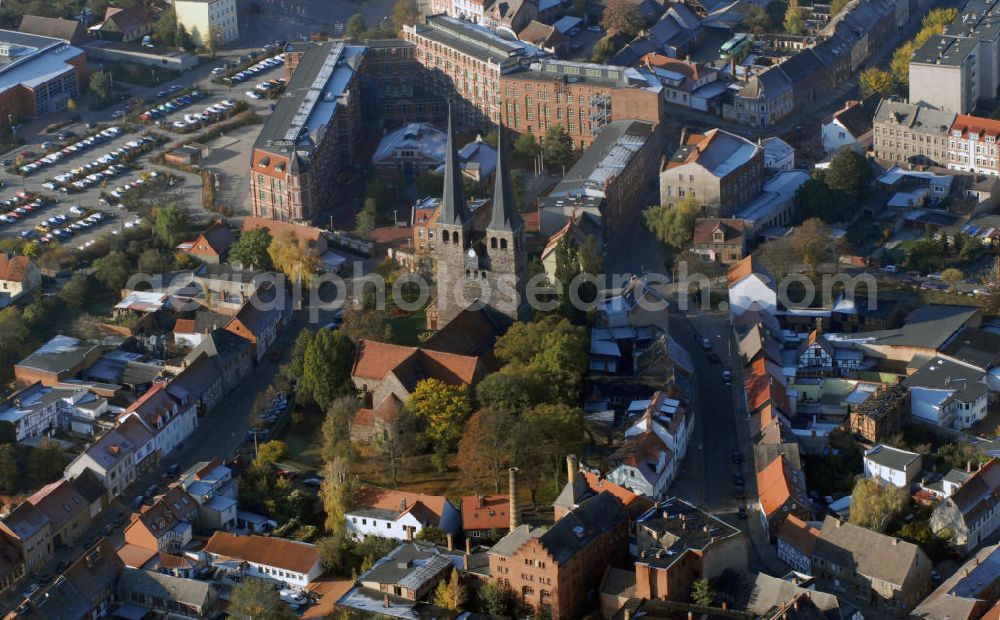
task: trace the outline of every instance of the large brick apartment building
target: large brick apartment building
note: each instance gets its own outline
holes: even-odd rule
[[[416,46],[416,60],[428,72],[428,78],[437,92],[453,100],[455,126],[463,130],[492,128],[499,120],[498,113],[503,110],[505,124],[516,133],[530,132],[540,137],[551,126],[562,125],[572,137],[576,148],[586,148],[607,124],[615,120],[636,119],[658,124],[661,118],[662,98],[646,81],[638,79],[625,67],[573,62],[547,58],[539,49],[522,42],[506,40],[483,28],[446,16],[430,16],[425,24],[405,27],[402,36]]]
[[[620,500],[609,492],[603,492],[585,500],[560,518],[548,530],[541,531],[527,525],[519,525],[487,552],[491,578],[507,586],[520,604],[549,612],[553,620],[581,617],[585,611],[588,593],[597,589],[608,567],[626,560],[628,552],[628,517]]]
[[[0,29],[0,122],[7,124],[12,117],[16,123],[18,118],[35,117],[66,109],[69,99],[79,101],[81,83],[86,76],[86,56],[83,50],[60,39]]]

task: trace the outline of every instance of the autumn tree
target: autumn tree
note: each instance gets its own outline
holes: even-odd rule
[[[756,4],[750,4],[746,10],[743,22],[745,29],[754,34],[764,34],[768,32],[772,29],[772,23],[771,18],[767,11],[763,6]]]
[[[643,218],[646,226],[663,243],[677,250],[686,248],[691,242],[695,225],[700,209],[698,202],[693,197],[686,197],[675,206],[661,205],[652,207],[643,211]]]
[[[831,17],[836,16],[846,7],[850,0],[831,0],[830,5],[829,14]]]
[[[458,569],[452,569],[449,580],[441,580],[438,584],[431,598],[432,604],[441,608],[453,611],[461,611],[468,598],[468,591],[459,574]]]
[[[543,142],[542,148],[545,164],[558,168],[567,166],[572,162],[573,154],[573,143],[572,139],[561,124],[550,126],[546,133]]]
[[[851,498],[850,522],[855,524],[881,533],[885,532],[891,522],[909,506],[909,496],[904,489],[891,485],[883,485],[876,481],[862,478],[856,482]]]
[[[632,38],[645,26],[645,21],[636,4],[627,0],[610,0],[605,6],[602,19],[602,27],[612,36],[621,36]]]
[[[785,29],[789,34],[798,35],[804,31],[804,14],[799,4],[798,0],[789,0],[785,14],[783,24]]]
[[[1000,257],[996,257],[991,264],[980,277],[980,282],[987,293],[986,306],[985,310],[991,314],[997,314],[1000,310]]]
[[[487,486],[491,487],[495,493],[499,493],[503,478],[511,462],[513,432],[515,427],[514,417],[504,408],[482,408],[469,419],[459,444],[457,461],[464,481],[470,486],[480,490]]]
[[[349,455],[350,429],[351,421],[361,406],[360,401],[352,394],[334,399],[326,411],[321,431],[322,444],[321,449],[321,456],[324,462],[330,462],[340,456]]]
[[[344,28],[344,36],[349,39],[354,40],[358,40],[362,38],[366,28],[364,17],[361,13],[355,13],[346,20]]]
[[[582,375],[586,371],[587,360],[586,332],[584,327],[574,325],[564,318],[548,317],[531,323],[516,322],[497,342],[495,348],[496,355],[505,362],[529,367],[541,371],[554,371],[563,370]]]
[[[893,78],[896,83],[902,86],[907,86],[909,77],[909,62],[917,47],[914,41],[909,41],[899,46],[893,53],[890,63],[890,71]]]
[[[592,50],[591,61],[597,63],[603,64],[615,54],[616,45],[613,37],[609,36],[605,36],[598,40],[595,44]]]
[[[298,387],[298,393],[311,399],[321,410],[326,411],[337,397],[354,394],[354,387],[350,377],[351,368],[353,364],[355,347],[349,338],[339,330],[324,329],[318,331],[308,344],[304,355],[302,375]]]
[[[231,247],[229,253],[228,258],[231,263],[238,263],[245,267],[263,270],[269,270],[273,267],[269,248],[273,239],[265,227],[244,231]]]
[[[949,268],[941,271],[941,279],[949,285],[950,290],[954,291],[959,283],[964,282],[965,275],[962,271],[956,268]]]
[[[350,465],[350,458],[346,456],[338,456],[326,462],[323,468],[323,482],[320,488],[320,493],[326,517],[324,523],[326,531],[332,535],[343,537],[346,529],[346,514],[353,506],[356,489]]]
[[[301,283],[306,286],[310,285],[314,273],[321,267],[321,261],[317,250],[306,239],[296,237],[294,233],[286,230],[278,233],[272,240],[268,248],[268,253],[274,267],[284,273],[292,282]]]
[[[230,600],[226,610],[230,619],[241,620],[294,620],[296,616],[291,607],[281,600],[279,593],[273,584],[265,580],[253,579],[244,579],[234,587],[230,595]]]
[[[401,33],[404,25],[414,25],[419,23],[420,19],[420,11],[416,0],[398,0],[393,8],[391,16],[392,25],[394,33]]]
[[[350,304],[344,309],[342,324],[340,329],[351,341],[358,343],[362,340],[389,341],[393,335],[384,311],[380,309],[356,304]]]
[[[888,97],[893,93],[894,87],[894,82],[892,74],[887,71],[877,67],[870,67],[862,72],[859,78],[861,89],[862,97],[867,97],[873,94],[877,94],[882,97]]]
[[[820,218],[812,218],[807,220],[795,229],[791,238],[792,245],[798,255],[813,273],[822,261],[830,259],[833,248],[833,238],[829,228]]]
[[[392,415],[377,415],[374,425],[374,437],[373,446],[377,453],[381,455],[389,468],[390,480],[394,487],[397,483],[398,464],[401,458],[406,455],[414,444],[415,420],[408,409],[404,408]]]
[[[468,386],[462,385],[451,385],[434,378],[426,378],[418,383],[405,406],[417,419],[426,425],[426,434],[434,444],[434,461],[440,472],[445,470],[447,453],[453,449],[461,437],[465,421],[472,409]]]

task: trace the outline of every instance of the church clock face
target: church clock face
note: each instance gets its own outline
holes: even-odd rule
[[[468,259],[469,258],[472,259],[477,258],[477,254],[473,248],[471,248],[467,251],[466,255]]]

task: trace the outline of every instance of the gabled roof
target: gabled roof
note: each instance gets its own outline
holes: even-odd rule
[[[126,540],[130,539],[127,533],[134,528],[145,528],[154,538],[159,539],[168,535],[175,526],[192,518],[197,512],[198,504],[180,485],[169,488],[163,495],[157,497],[151,505],[143,508],[141,513],[131,523],[125,530]]]
[[[835,353],[834,348],[822,333],[814,329],[809,334],[807,338],[802,341],[797,351],[797,357],[801,357],[808,349],[815,345],[824,350],[829,356],[833,357]]]
[[[47,516],[50,521],[53,530],[57,530],[72,520],[83,511],[89,512],[89,503],[70,481],[61,479],[43,487],[34,494],[28,497],[27,501]]]
[[[996,505],[996,498],[1000,491],[1000,459],[992,458],[969,477],[965,481],[954,493],[950,499],[958,508],[968,522],[974,521],[981,513],[993,510]]]
[[[751,254],[729,267],[727,271],[727,283],[730,288],[752,274],[756,274],[762,277],[765,282],[773,283],[774,279],[760,260],[753,254]]]
[[[274,300],[278,293],[273,286],[267,286],[259,289],[248,299],[243,304],[233,318],[230,324],[237,321],[247,328],[255,337],[259,337],[269,326],[279,320],[282,303],[275,304]]]
[[[122,420],[130,414],[136,413],[151,431],[169,420],[177,409],[178,402],[167,392],[167,382],[157,382],[137,400],[129,406],[121,416]]]
[[[519,40],[544,48],[553,48],[568,43],[569,39],[551,25],[545,24],[536,20],[532,20],[518,35]]]
[[[497,339],[506,332],[512,322],[510,318],[497,312],[492,311],[489,306],[482,306],[478,308],[467,307],[461,311],[441,329],[435,332],[421,345],[422,349],[463,356],[489,357],[493,350]]]
[[[760,355],[764,355],[764,358],[776,363],[781,363],[781,346],[768,332],[761,324],[757,324],[752,327],[740,341],[739,346],[741,355],[748,361],[752,361]]]
[[[752,412],[769,403],[774,405],[782,412],[790,412],[788,395],[786,389],[782,386],[782,381],[768,373],[750,377],[745,382],[745,388],[748,406]]]
[[[319,553],[315,545],[274,537],[252,536],[239,536],[221,531],[215,531],[204,548],[207,553],[233,559],[286,570],[307,575],[319,561]]]
[[[649,429],[626,440],[608,459],[613,463],[624,465],[635,468],[653,486],[662,474],[657,471],[661,455],[668,464],[674,456],[661,439],[653,430]]]
[[[151,596],[161,599],[169,605],[180,605],[189,608],[205,608],[214,598],[212,582],[183,578],[167,574],[135,568],[124,568],[117,585],[117,590],[144,596]]]
[[[31,538],[44,528],[51,525],[50,519],[39,509],[29,502],[23,502],[11,511],[1,522],[18,538],[23,541]]]
[[[140,29],[151,22],[149,15],[141,6],[134,5],[123,8],[109,6],[106,8],[105,21],[109,20],[115,23],[121,32],[126,33],[135,30]]]
[[[196,255],[214,255],[221,256],[225,255],[236,239],[232,232],[227,226],[220,222],[215,222],[198,237],[191,245],[187,252]]]
[[[443,496],[428,495],[419,493],[372,486],[363,486],[358,492],[355,498],[355,510],[364,508],[382,510],[392,512],[398,517],[417,508],[420,512],[426,512],[434,516],[438,522],[444,514],[448,500]]]
[[[390,373],[394,374],[408,391],[412,391],[420,380],[427,378],[436,378],[446,383],[471,385],[475,381],[479,364],[479,358],[471,356],[459,355],[415,347],[409,347],[370,340],[362,340],[359,345],[358,352],[352,371],[352,377],[381,380]]]
[[[863,458],[884,467],[899,471],[904,471],[906,467],[915,462],[919,462],[921,458],[920,454],[880,444],[867,451]]]
[[[28,257],[20,255],[15,255],[11,256],[0,252],[0,281],[17,282],[22,282],[26,277],[31,267],[31,262]]]
[[[857,139],[871,131],[876,110],[880,100],[878,96],[874,94],[861,101],[849,101],[841,110],[834,114],[833,119],[839,122],[850,133],[853,138]]]
[[[80,21],[53,17],[47,17],[32,15],[24,15],[18,28],[19,32],[60,39],[72,44],[83,43],[87,38],[85,29]]]
[[[509,495],[492,495],[488,496],[462,496],[461,501],[462,529],[466,531],[497,529],[502,531],[509,527],[510,505]]]
[[[711,245],[716,243],[714,236],[717,229],[723,233],[723,238],[722,242],[727,244],[742,243],[745,235],[745,221],[738,219],[710,218],[697,218],[693,235],[693,244],[698,245]]]
[[[880,579],[896,586],[902,586],[906,581],[914,564],[918,562],[930,563],[918,546],[891,536],[887,536],[865,528],[827,516],[821,529],[820,538],[814,548],[813,555],[835,565],[846,566],[860,574],[870,578]]]
[[[794,515],[790,514],[780,528],[777,537],[783,539],[799,552],[807,556],[810,556],[821,531]]]
[[[783,454],[757,473],[757,484],[761,508],[765,515],[769,517],[783,507],[788,501],[794,501],[808,510],[808,498],[805,493],[804,485],[798,480],[803,476],[802,472],[793,470],[787,462]]]
[[[392,421],[402,408],[402,403],[394,394],[390,394],[372,409],[366,408],[360,408],[353,417],[352,426],[360,428],[373,427],[378,423]]]

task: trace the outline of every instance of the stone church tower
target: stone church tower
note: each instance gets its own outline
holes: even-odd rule
[[[469,211],[464,195],[462,174],[449,115],[443,195],[436,227],[434,255],[436,267],[437,305],[437,328],[441,329],[467,307],[477,308],[482,305],[514,320],[529,320],[531,312],[525,298],[527,267],[523,222],[514,202],[506,159],[507,146],[504,126],[500,124],[494,194],[490,210],[480,209],[475,215]]]

